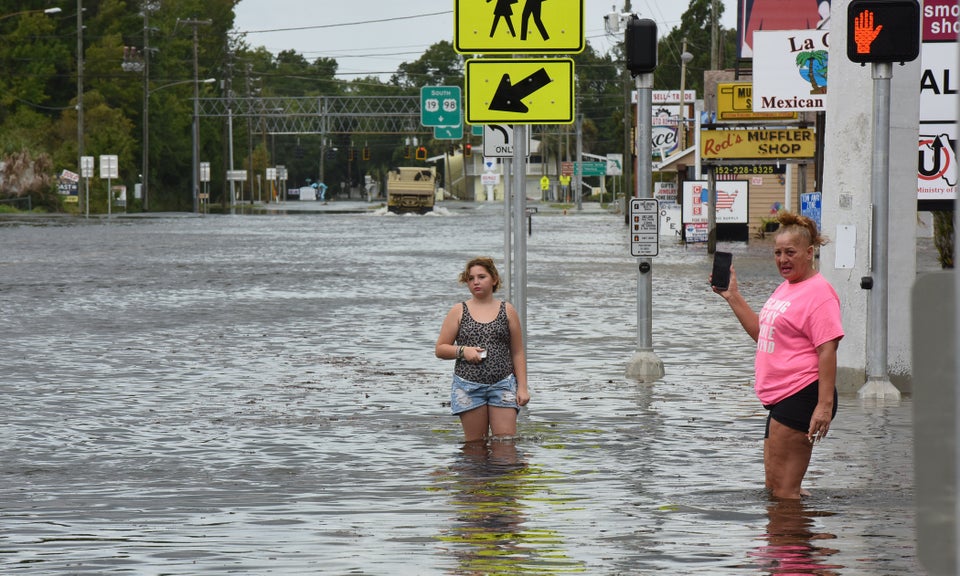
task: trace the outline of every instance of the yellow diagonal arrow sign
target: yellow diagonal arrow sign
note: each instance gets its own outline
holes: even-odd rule
[[[574,62],[569,59],[473,59],[466,62],[465,80],[466,86],[465,112],[467,123],[566,124],[574,122]]]

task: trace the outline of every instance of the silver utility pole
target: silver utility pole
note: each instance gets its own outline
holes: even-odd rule
[[[199,184],[200,180],[199,169],[199,81],[198,48],[199,41],[198,30],[198,25],[212,25],[212,20],[178,20],[178,24],[193,26],[193,40],[194,92],[192,134],[192,187],[193,209],[194,213],[199,213]]]
[[[575,189],[576,210],[582,211],[583,172],[583,152],[582,133],[583,115],[578,113],[576,121],[576,152]]]
[[[77,129],[78,151],[78,166],[83,166],[84,148],[84,134],[83,73],[84,62],[83,53],[83,9],[82,0],[77,0]],[[85,198],[85,206],[86,214],[89,215],[89,198]]]
[[[714,167],[710,166],[708,169],[708,199],[707,250],[708,254],[715,254],[717,246],[717,236],[716,207],[718,195],[717,193],[716,174]]]
[[[527,246],[525,230],[526,196],[526,148],[527,138],[526,134],[527,126],[518,124],[513,127],[513,182],[514,186],[513,209],[513,235],[514,269],[513,282],[515,289],[512,302],[518,314],[520,320],[524,345],[527,341],[526,336],[526,252]]]
[[[889,208],[889,177],[891,92],[892,62],[878,62],[872,64],[873,92],[873,135],[871,189],[872,212],[871,269],[872,287],[868,284],[864,288],[870,288],[867,323],[866,368],[867,381],[858,392],[859,397],[881,397],[900,398],[900,393],[889,380],[887,364],[888,322],[887,314],[889,277],[888,270]]]
[[[149,97],[150,93],[149,86],[150,75],[149,66],[151,51],[149,44],[150,33],[149,18],[150,13],[160,8],[160,0],[145,0],[142,5],[144,26],[143,35],[143,56],[144,60],[143,77],[143,113],[142,130],[143,134],[142,155],[142,211],[149,211]]]
[[[513,287],[515,276],[513,272],[512,241],[513,228],[511,216],[512,212],[512,203],[511,198],[514,193],[511,172],[512,165],[510,159],[504,158],[502,161],[502,169],[504,197],[504,269],[506,273],[506,300],[512,302],[515,292]]]
[[[637,350],[627,366],[626,376],[641,382],[653,382],[663,377],[664,373],[663,363],[653,350],[652,339],[652,260],[648,257],[640,257],[638,261],[637,308],[637,321],[638,339]],[[636,79],[636,89],[638,94],[637,109],[637,141],[636,198],[652,198],[652,168],[651,164],[652,150],[652,102],[653,72],[639,74]]]

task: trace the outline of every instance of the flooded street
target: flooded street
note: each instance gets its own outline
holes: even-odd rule
[[[453,363],[434,358],[434,344],[446,310],[469,294],[456,280],[467,258],[483,254],[503,262],[503,216],[500,206],[476,205],[425,216],[393,216],[380,213],[91,219],[28,217],[0,219],[0,392],[4,401],[0,439],[0,573],[61,575],[344,574],[919,575],[914,532],[911,399],[880,406],[843,395],[829,438],[816,447],[805,485],[814,495],[799,504],[773,505],[763,490],[762,439],[766,413],[752,392],[752,343],[722,299],[706,286],[711,262],[704,247],[663,242],[654,263],[654,345],[667,374],[655,384],[638,384],[623,377],[637,342],[636,270],[622,216],[598,212],[535,214],[528,244],[527,350],[532,401],[521,413],[516,443],[494,443],[483,453],[462,450],[460,424],[447,407]],[[723,245],[733,253],[741,290],[756,309],[779,282],[767,242]]]

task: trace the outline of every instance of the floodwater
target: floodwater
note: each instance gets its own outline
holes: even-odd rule
[[[535,215],[528,243],[528,355],[532,400],[520,415],[519,438],[476,451],[462,449],[459,422],[447,412],[451,363],[434,358],[434,343],[445,312],[468,293],[455,279],[467,258],[485,253],[503,261],[503,215],[498,206],[481,205],[424,216],[390,216],[383,213],[98,219],[28,217],[0,219],[0,387],[4,408],[0,430],[0,574],[380,574],[710,574],[918,575],[914,530],[911,400],[880,406],[844,396],[829,438],[817,446],[805,486],[814,494],[801,503],[775,505],[762,490],[762,438],[765,414],[752,392],[752,344],[722,300],[705,285],[710,263],[704,247],[664,242],[654,262],[654,346],[667,374],[655,384],[638,384],[623,377],[636,346],[636,261],[630,256],[623,216],[597,212]],[[720,245],[734,252],[741,288],[756,307],[778,282],[767,243]]]

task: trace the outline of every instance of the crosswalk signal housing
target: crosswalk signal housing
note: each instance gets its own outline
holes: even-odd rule
[[[421,146],[417,148],[416,155],[416,159],[421,161],[425,161],[427,158],[427,151],[425,147]]]
[[[848,6],[847,33],[847,54],[850,61],[857,63],[885,63],[914,61],[919,55],[920,47],[920,7],[917,0],[852,0]]]
[[[472,155],[472,146],[469,142],[464,145],[463,155],[466,157],[471,157]]]
[[[628,21],[625,34],[625,46],[627,67],[633,76],[644,73],[652,73],[656,69],[658,57],[657,48],[657,27],[655,21],[648,19],[640,19],[636,15]]]

